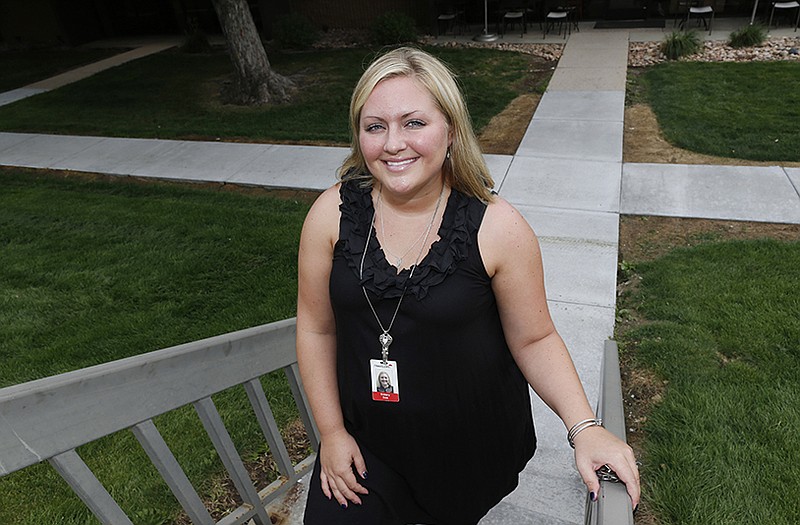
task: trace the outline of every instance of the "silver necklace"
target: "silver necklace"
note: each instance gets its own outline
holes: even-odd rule
[[[412,266],[408,277],[405,282],[402,292],[389,324],[388,327],[384,327],[373,305],[363,284],[361,287],[368,304],[382,332],[378,339],[381,346],[381,350],[382,360],[385,365],[388,360],[389,347],[394,339],[389,333],[395,321],[410,281],[419,262],[423,252],[425,245],[424,239],[426,239],[430,233],[444,195],[444,184],[426,229],[424,238],[415,262]],[[374,226],[376,213],[374,209],[367,236],[365,246],[360,263],[359,274],[360,280],[363,280],[363,271],[366,254]]]
[[[428,233],[427,231],[423,230],[419,237],[406,249],[402,256],[398,257],[389,251],[386,246],[383,246],[383,250],[387,256],[395,261],[395,265],[399,272],[402,265],[402,263],[405,258],[417,244],[427,237]],[[385,243],[387,239],[385,232],[385,228],[384,215],[382,203],[381,193],[378,194],[378,206],[380,209],[380,218],[381,234]]]

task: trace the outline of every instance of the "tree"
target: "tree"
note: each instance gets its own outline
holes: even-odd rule
[[[294,84],[287,78],[273,71],[271,67],[248,6],[247,0],[212,0],[216,12],[225,37],[229,54],[235,70],[234,86],[231,92],[231,101],[238,104],[249,105],[257,105],[269,103],[287,103]]]

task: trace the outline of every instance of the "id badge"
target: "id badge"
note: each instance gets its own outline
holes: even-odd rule
[[[397,365],[395,361],[383,361],[379,359],[374,359],[370,361],[370,370],[372,382],[372,399],[376,401],[385,402],[399,402],[399,390],[397,369]]]

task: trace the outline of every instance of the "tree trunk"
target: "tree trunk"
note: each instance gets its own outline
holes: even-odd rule
[[[212,0],[226,40],[229,54],[235,70],[234,86],[232,92],[232,102],[245,105],[257,105],[269,103],[283,103],[288,102],[293,84],[289,79],[274,72],[271,67],[248,6],[247,0]]]

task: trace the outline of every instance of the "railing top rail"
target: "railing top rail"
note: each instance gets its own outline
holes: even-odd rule
[[[86,443],[276,370],[289,366],[296,362],[295,347],[296,327],[294,318],[184,344],[145,354],[0,389],[0,476],[42,461]]]
[[[622,440],[626,441],[624,413],[619,366],[618,349],[615,340],[606,340],[604,347],[603,362],[601,376],[601,388],[597,414],[602,419],[605,428]],[[628,495],[624,484],[601,480],[601,487],[597,503],[587,500],[586,525],[633,525],[633,518],[630,499]]]

